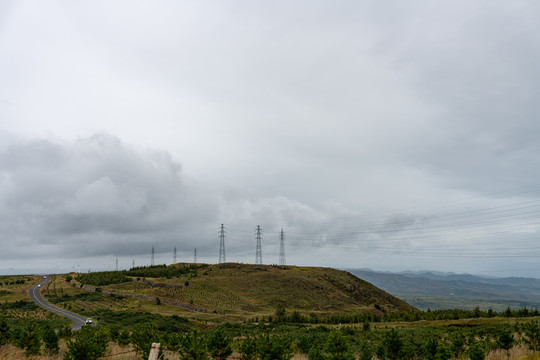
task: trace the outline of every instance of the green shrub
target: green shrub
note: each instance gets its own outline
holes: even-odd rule
[[[21,348],[24,348],[27,356],[35,355],[39,355],[42,343],[41,335],[36,322],[32,321],[27,324],[27,325],[21,333],[20,338],[20,342]]]
[[[240,348],[241,360],[252,360],[256,359],[257,355],[257,343],[256,339],[250,336],[247,336],[242,342]]]
[[[275,335],[269,335],[267,334],[260,337],[258,343],[258,354],[260,360],[288,360],[292,358],[293,355],[290,338],[283,336],[279,337]]]
[[[206,344],[203,337],[199,333],[197,330],[193,330],[193,331],[185,335],[182,339],[180,346],[180,360],[204,360],[208,359]]]
[[[334,330],[330,334],[324,347],[324,352],[327,360],[355,360],[355,356],[351,349],[348,341],[343,335],[341,331]]]
[[[45,348],[50,355],[57,354],[59,351],[59,337],[57,333],[49,326],[46,326],[46,327],[43,333],[43,341],[45,345]]]
[[[225,360],[228,356],[232,354],[232,349],[231,347],[232,339],[224,334],[223,330],[218,329],[212,333],[208,340],[208,348],[213,359]]]
[[[81,330],[76,333],[74,340],[68,340],[67,345],[67,350],[64,356],[63,360],[95,360],[103,357],[106,351],[109,339],[107,333],[102,329],[97,330],[93,327],[89,326],[84,326]]]
[[[7,344],[10,338],[10,329],[5,318],[4,317],[0,317],[0,346]]]
[[[131,341],[134,346],[136,351],[142,354],[143,360],[148,358],[152,343],[160,343],[160,337],[157,330],[157,326],[153,323],[144,323],[146,324],[141,324],[136,327],[131,337]]]

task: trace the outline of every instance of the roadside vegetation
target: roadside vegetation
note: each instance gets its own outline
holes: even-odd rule
[[[535,309],[509,309],[499,312],[487,309],[419,311],[401,304],[398,300],[335,269],[262,267],[232,264],[228,266],[174,266],[182,270],[167,271],[167,267],[139,268],[137,273],[120,272],[121,276],[113,272],[97,273],[90,278],[75,274],[59,275],[41,289],[43,297],[55,305],[92,318],[97,325],[72,333],[70,321],[36,307],[25,294],[26,290],[39,281],[40,277],[0,277],[0,336],[0,359],[147,359],[151,343],[161,342],[162,359],[171,359],[312,360],[365,360],[424,359],[428,360],[469,359],[473,360],[540,359],[540,313]],[[174,294],[189,291],[190,296],[181,299],[192,299],[203,307],[219,298],[226,302],[223,306],[233,308],[230,302],[246,302],[252,306],[234,313],[208,311],[203,313],[163,303],[167,299],[179,299]],[[212,287],[218,292],[225,286],[237,292],[248,278],[261,281],[249,283],[256,289],[237,294],[237,298],[215,294],[208,289]],[[141,293],[153,296],[151,300],[107,293],[112,290],[132,294]],[[312,309],[304,303],[312,301],[334,306]],[[80,286],[86,284],[92,286],[93,292]],[[283,295],[296,290],[296,296]],[[202,296],[215,298],[204,302]],[[273,301],[282,295],[284,301]]]

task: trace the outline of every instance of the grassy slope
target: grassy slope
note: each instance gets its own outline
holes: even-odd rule
[[[32,319],[43,322],[51,322],[58,326],[69,322],[62,317],[33,305],[28,295],[28,289],[41,280],[41,276],[31,275],[14,275],[12,276],[0,276],[0,304],[2,304],[2,309],[0,309],[0,316],[5,317],[10,326],[14,326],[19,327],[24,325],[26,319]],[[8,306],[13,305],[18,302],[21,302],[21,306]],[[14,282],[24,280],[24,283],[17,284]],[[29,306],[23,305],[28,304]]]
[[[0,276],[0,302],[10,302],[24,300],[29,300],[27,293],[27,289],[37,282],[40,277],[32,275],[13,275],[11,276]],[[16,284],[17,280],[18,282],[24,281],[24,283]]]
[[[346,272],[330,268],[261,266],[228,263],[219,265],[209,265],[198,270],[197,277],[188,276],[172,279],[150,279],[157,282],[164,282],[183,285],[187,280],[190,286],[183,288],[172,288],[154,287],[138,282],[107,286],[103,288],[123,292],[138,293],[185,303],[192,303],[196,306],[222,314],[248,315],[253,314],[271,314],[275,311],[277,304],[282,304],[289,310],[297,310],[301,312],[342,313],[353,311],[375,311],[375,304],[386,311],[415,311],[413,307],[368,283]]]

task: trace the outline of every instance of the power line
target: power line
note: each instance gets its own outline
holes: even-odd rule
[[[262,254],[261,245],[262,231],[260,225],[257,225],[256,234],[256,253],[255,264],[262,265]]]
[[[280,236],[280,246],[279,261],[279,265],[284,266],[286,265],[285,252],[285,244],[284,246],[285,237],[283,229],[281,229]]]
[[[223,224],[221,224],[220,229],[220,249],[218,262],[219,264],[224,263],[226,262],[225,251],[225,228]]]

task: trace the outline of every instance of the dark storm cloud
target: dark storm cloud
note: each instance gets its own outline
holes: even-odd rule
[[[180,165],[164,152],[138,150],[125,145],[117,138],[104,133],[69,144],[55,143],[49,140],[36,140],[10,146],[1,153],[0,160],[2,199],[2,233],[14,245],[27,241],[37,244],[58,245],[58,252],[63,253],[63,247],[84,247],[87,254],[107,254],[114,242],[125,246],[135,245],[144,239],[151,242],[180,231],[187,232],[211,219],[215,219],[218,210],[213,201],[197,190],[197,185],[184,178]]]

